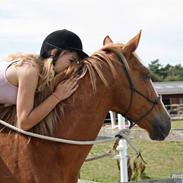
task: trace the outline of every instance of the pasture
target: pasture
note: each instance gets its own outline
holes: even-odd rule
[[[172,121],[172,129],[168,138],[164,141],[154,141],[150,140],[144,130],[137,128],[132,129],[130,137],[132,138],[132,141],[141,152],[143,157],[147,163],[146,166],[145,173],[141,176],[142,180],[147,179],[162,179],[171,178],[172,174],[183,173],[183,132],[178,131],[175,129],[183,129],[183,121]],[[119,172],[116,161],[110,157],[107,157],[102,159],[90,162],[86,162],[83,166],[81,170],[81,178],[91,180],[102,183],[115,183],[119,182]],[[106,152],[112,148],[113,143],[109,143],[105,144],[95,145],[90,152],[90,156],[93,156],[102,152]],[[128,151],[131,158],[134,158],[135,156],[131,151],[129,147]]]

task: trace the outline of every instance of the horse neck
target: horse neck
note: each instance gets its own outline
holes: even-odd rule
[[[102,82],[100,78],[96,77],[96,91],[93,90],[92,85],[90,79],[89,73],[87,73],[84,78],[82,78],[79,82],[79,88],[77,91],[66,103],[69,103],[68,105],[66,104],[64,110],[64,115],[62,119],[59,123],[59,127],[57,129],[57,136],[66,138],[70,139],[81,140],[88,140],[95,139],[103,123],[108,111],[109,111],[111,101],[110,97],[111,93],[110,94],[111,89],[106,87]]]

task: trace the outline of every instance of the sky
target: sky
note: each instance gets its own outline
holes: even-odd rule
[[[40,47],[45,37],[50,33],[56,30],[63,29],[67,29],[72,31],[79,35],[83,43],[84,51],[88,53],[89,55],[98,50],[102,47],[103,40],[105,36],[109,35],[114,42],[119,43],[125,43],[136,35],[141,29],[142,31],[141,39],[136,52],[146,66],[153,60],[159,59],[160,64],[164,65],[169,64],[174,65],[183,63],[183,1],[181,0],[96,0],[26,0],[0,0],[0,57],[2,58],[9,54],[18,52],[25,53],[35,53],[39,54]]]

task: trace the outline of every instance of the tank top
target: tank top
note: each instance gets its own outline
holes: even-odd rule
[[[5,62],[7,61],[0,61],[0,104],[16,104],[17,97],[18,87],[17,87],[13,85],[7,80],[6,76],[6,72],[7,68],[17,61]]]

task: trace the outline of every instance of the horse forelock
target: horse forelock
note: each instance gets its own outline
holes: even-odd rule
[[[84,77],[88,72],[90,80],[94,93],[97,89],[97,79],[100,78],[103,83],[106,87],[109,87],[109,81],[107,80],[106,73],[105,73],[103,68],[104,64],[108,67],[111,72],[113,77],[115,78],[116,76],[116,69],[114,65],[114,60],[104,52],[106,51],[102,49],[97,52],[95,52],[92,56],[87,58],[83,60],[78,64],[76,63],[70,66],[69,68],[59,75],[56,75],[54,79],[50,85],[42,91],[36,94],[35,99],[35,106],[37,106],[45,100],[52,93],[54,88],[53,85],[55,86],[60,82],[65,79],[69,78],[69,77],[74,75],[78,75],[80,79]],[[46,135],[53,135],[59,123],[61,122],[64,115],[64,108],[68,106],[69,105],[65,106],[63,101],[61,102],[37,125],[30,130],[31,131],[35,133]],[[1,110],[0,115],[2,120],[6,121],[16,126],[16,113],[14,112],[14,116],[7,115],[9,114],[16,109],[16,106],[11,106],[8,108],[6,107]],[[121,59],[125,62],[125,58],[118,53],[118,51],[111,49],[112,52],[119,55]],[[71,105],[75,105],[73,101]],[[74,97],[75,95],[71,96]]]

